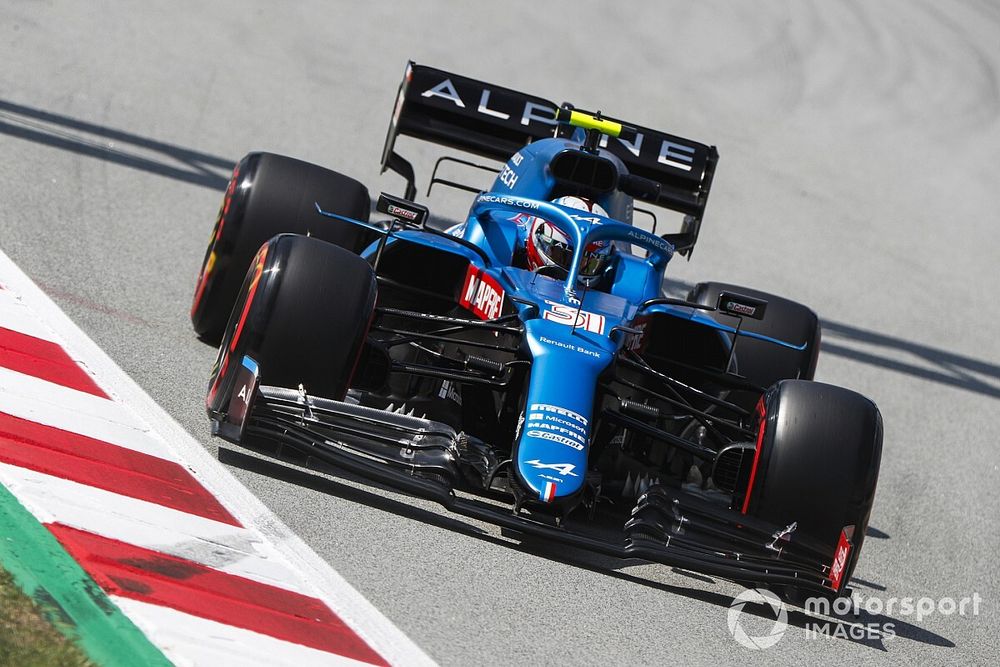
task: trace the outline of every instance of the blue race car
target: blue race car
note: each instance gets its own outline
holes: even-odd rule
[[[224,198],[197,285],[191,316],[197,334],[221,346],[206,398],[213,435],[260,452],[271,446],[300,451],[312,465],[333,466],[438,502],[456,513],[614,557],[646,560],[779,589],[843,595],[859,556],[875,492],[883,439],[880,413],[871,401],[849,390],[813,381],[821,328],[811,309],[783,298],[728,284],[701,282],[683,299],[663,295],[663,272],[675,254],[691,258],[719,156],[714,147],[410,62],[393,112],[381,164],[406,179],[404,196],[379,195],[373,222],[368,190],[355,179],[287,157],[251,152],[237,166]],[[499,161],[495,168],[447,156],[438,160],[429,183],[474,192],[467,219],[442,229],[416,199],[414,169],[394,148],[401,134]],[[437,174],[453,170],[489,171],[494,182],[486,192]],[[657,234],[657,226],[672,216],[679,231]]]

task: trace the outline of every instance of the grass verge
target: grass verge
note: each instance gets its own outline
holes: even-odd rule
[[[45,618],[38,605],[20,590],[9,573],[0,567],[0,665],[15,665],[27,667],[45,667],[56,666],[63,667],[92,666],[93,664],[81,650],[61,633]]]

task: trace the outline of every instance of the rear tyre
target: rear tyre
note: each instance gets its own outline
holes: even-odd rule
[[[872,401],[850,390],[822,383],[797,380],[784,380],[771,387],[763,398],[764,415],[762,423],[763,432],[743,509],[746,513],[780,526],[797,523],[795,535],[804,535],[830,552],[832,564],[837,559],[845,538],[851,547],[834,573],[842,592],[856,565],[868,524],[879,473],[883,433],[881,415]]]
[[[225,331],[210,383],[207,404],[210,415],[221,413],[228,407],[237,370],[247,355],[259,365],[259,383],[291,388],[303,385],[310,394],[342,400],[350,384],[374,310],[377,292],[374,270],[364,259],[342,248],[314,238],[285,234],[274,237],[262,246],[246,276]]]
[[[279,233],[307,234],[359,253],[375,238],[373,233],[361,227],[320,215],[316,210],[316,202],[326,211],[363,221],[369,220],[370,204],[368,192],[364,185],[344,175],[295,159],[267,153],[249,153],[237,165],[224,197],[199,275],[191,310],[191,320],[196,333],[208,342],[218,344],[247,270],[260,245]]]

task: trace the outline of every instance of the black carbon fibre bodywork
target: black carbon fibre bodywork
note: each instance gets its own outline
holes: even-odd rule
[[[439,422],[307,395],[293,390],[264,386],[257,388],[241,429],[243,437],[227,437],[225,428],[216,434],[254,450],[253,441],[274,441],[293,448],[328,465],[439,503],[452,512],[512,530],[618,559],[648,561],[695,571],[743,583],[783,585],[826,595],[835,595],[829,583],[829,549],[795,533],[795,526],[777,526],[698,498],[695,494],[663,484],[651,485],[638,499],[622,530],[620,542],[589,534],[572,521],[560,522],[526,508],[505,508],[476,497],[495,495],[494,475],[502,463],[491,456],[489,448]]]

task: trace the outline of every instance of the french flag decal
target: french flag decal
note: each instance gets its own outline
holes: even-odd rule
[[[551,502],[555,496],[556,488],[556,484],[552,482],[545,482],[545,485],[543,489],[540,494],[541,499],[546,502]]]

